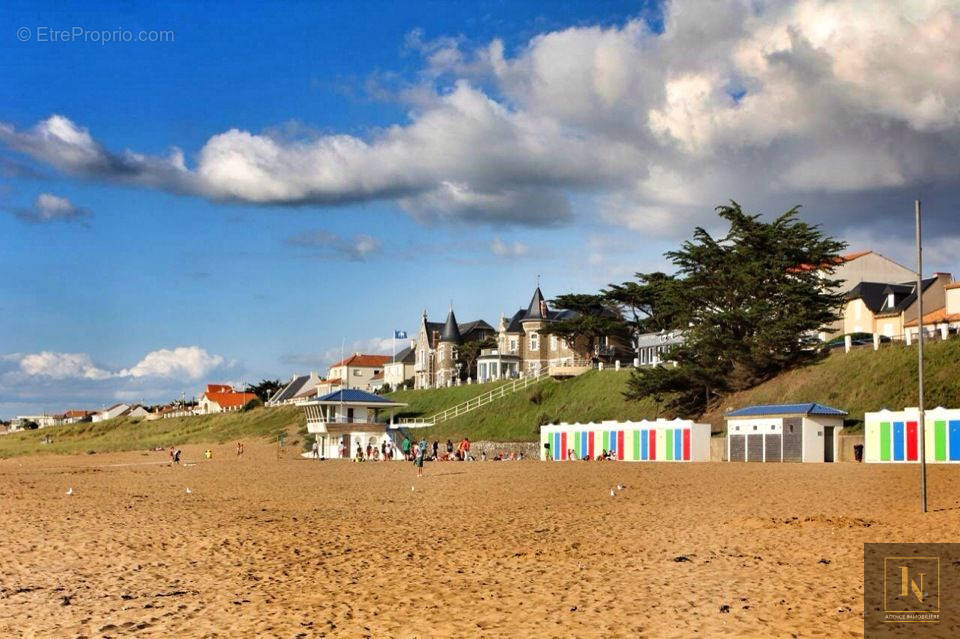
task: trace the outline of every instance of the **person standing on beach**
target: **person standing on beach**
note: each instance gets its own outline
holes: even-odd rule
[[[314,459],[319,459],[320,455],[319,454],[319,443],[316,439],[312,446],[312,455]]]
[[[465,436],[463,443],[463,461],[468,461],[469,455],[471,445],[469,439]]]
[[[417,477],[423,477],[423,470],[424,458],[426,450],[426,444],[425,439],[422,443],[423,445],[417,447],[417,451],[414,460],[414,464],[417,469]]]
[[[405,435],[402,441],[401,446],[401,450],[403,454],[405,460],[410,459],[409,452],[410,454],[411,443],[408,436]]]
[[[347,454],[347,449],[345,445],[342,440],[340,441],[338,448],[339,458],[342,459],[346,458]]]
[[[453,444],[452,442],[449,438],[446,442],[446,449],[448,458],[449,460],[452,456],[453,452]]]
[[[439,443],[436,439],[432,445],[433,458],[435,461],[438,457],[438,451]]]

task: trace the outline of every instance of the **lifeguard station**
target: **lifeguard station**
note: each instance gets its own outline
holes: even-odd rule
[[[378,448],[382,443],[384,438],[389,438],[396,448],[389,425],[379,420],[380,410],[406,406],[406,404],[392,401],[382,396],[357,389],[343,389],[325,395],[316,400],[302,405],[306,419],[308,432],[316,435],[320,456],[327,458],[341,458],[339,444],[343,443],[346,448],[346,453],[343,458],[352,458],[358,445],[365,451],[368,444]]]

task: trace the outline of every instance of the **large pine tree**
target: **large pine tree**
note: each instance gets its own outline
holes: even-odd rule
[[[649,396],[670,397],[667,408],[680,415],[696,415],[703,412],[717,395],[753,386],[790,368],[806,363],[817,357],[817,331],[836,319],[843,297],[829,277],[846,244],[824,234],[818,227],[798,220],[797,206],[768,223],[760,221],[759,216],[744,213],[736,202],[717,208],[717,213],[731,225],[724,237],[715,238],[703,228],[696,228],[692,239],[665,255],[678,268],[674,277],[639,273],[633,299],[654,301],[666,314],[655,321],[651,315],[645,323],[652,328],[683,330],[686,341],[668,351],[667,357],[677,365],[634,370],[629,381],[627,398],[636,399]],[[625,284],[612,291],[623,293]]]

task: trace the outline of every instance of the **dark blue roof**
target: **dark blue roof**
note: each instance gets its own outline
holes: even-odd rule
[[[320,397],[318,401],[327,402],[340,402],[375,403],[396,403],[391,400],[382,396],[357,389],[346,389],[332,392],[324,396]]]
[[[845,411],[816,403],[787,404],[763,405],[752,406],[732,411],[726,414],[726,417],[741,417],[792,414],[818,415],[831,416],[841,416],[849,414]]]

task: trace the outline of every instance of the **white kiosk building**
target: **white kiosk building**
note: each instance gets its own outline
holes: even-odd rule
[[[406,404],[392,401],[385,397],[357,389],[343,389],[325,395],[316,400],[302,405],[306,419],[308,432],[315,435],[321,456],[328,459],[349,458],[353,457],[358,446],[364,453],[368,444],[379,448],[386,437],[395,451],[398,447],[387,424],[378,420],[379,412],[384,409],[406,406]],[[340,450],[341,442],[345,447],[345,454],[341,457]]]

